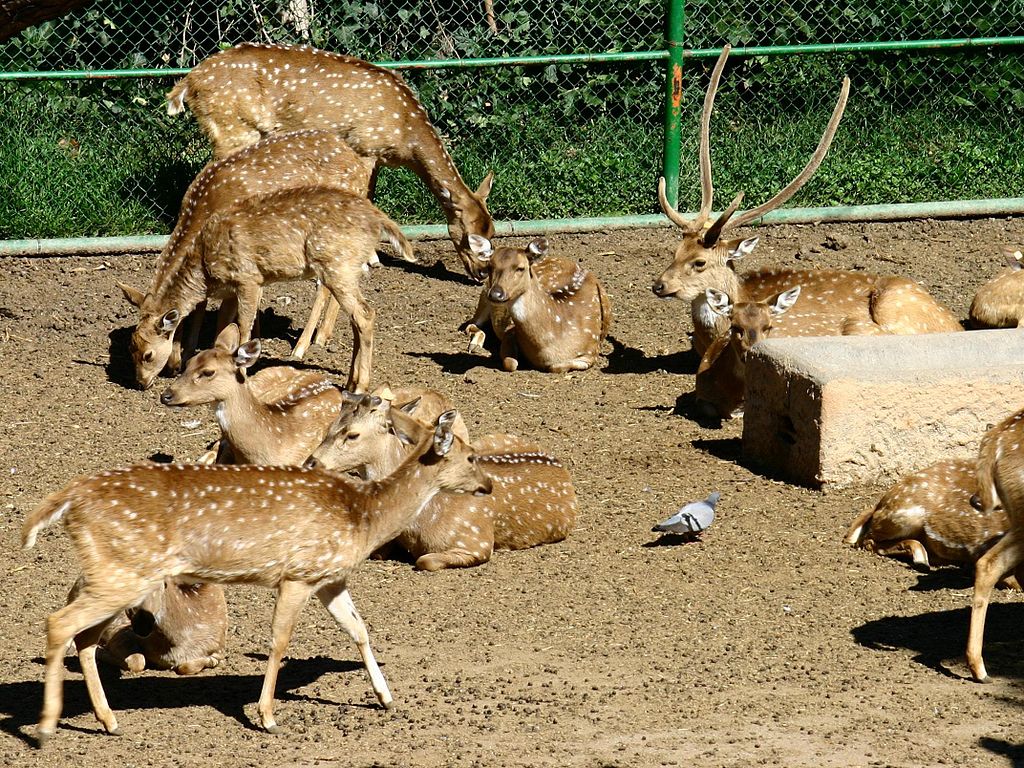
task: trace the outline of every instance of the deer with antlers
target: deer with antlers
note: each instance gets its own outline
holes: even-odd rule
[[[714,197],[709,141],[710,119],[717,89],[731,47],[725,46],[714,68],[703,105],[699,155],[702,201],[698,216],[691,222],[674,209],[667,199],[664,178],[659,183],[659,200],[664,214],[685,233],[672,262],[653,285],[653,293],[662,298],[676,297],[690,302],[694,328],[694,348],[702,356],[712,340],[727,329],[726,320],[709,309],[704,290],[710,287],[729,295],[735,303],[763,300],[799,283],[802,287],[800,308],[781,318],[774,331],[779,336],[837,335],[847,333],[925,333],[963,330],[954,315],[935,301],[918,283],[904,277],[882,277],[858,272],[769,268],[745,274],[736,273],[736,263],[756,249],[758,237],[722,239],[727,232],[757,219],[789,200],[813,175],[829,150],[849,95],[849,78],[844,79],[840,95],[820,142],[804,169],[776,195],[761,205],[737,214],[744,193],[740,192],[714,222],[708,225]]]
[[[741,414],[745,393],[745,367],[747,354],[754,344],[768,337],[775,322],[793,307],[800,295],[801,287],[799,285],[761,301],[750,301],[734,304],[727,294],[711,288],[706,289],[706,298],[711,311],[724,317],[729,323],[728,330],[714,339],[703,355],[696,374],[695,397],[712,415],[727,420]]]
[[[969,313],[972,327],[982,329],[1019,327],[1024,319],[1024,263],[1024,254],[1019,248],[1005,247],[1003,253],[1006,266],[993,278],[980,287],[973,298]]]
[[[212,144],[215,157],[222,158],[273,133],[306,128],[333,130],[358,153],[382,165],[408,167],[424,181],[440,204],[447,218],[449,235],[468,273],[477,280],[482,276],[481,265],[475,261],[467,239],[469,234],[494,237],[494,225],[486,204],[494,178],[489,173],[475,192],[468,188],[411,88],[398,73],[356,58],[307,47],[279,45],[241,44],[205,59],[175,85],[167,96],[167,114],[176,115],[187,106]]]
[[[184,195],[176,225],[157,260],[150,287],[144,292],[123,283],[118,283],[127,301],[140,310],[140,318],[132,337],[131,348],[138,384],[148,389],[165,367],[177,372],[182,362],[195,348],[203,313],[196,313],[187,333],[183,335],[184,324],[167,318],[162,298],[174,283],[196,245],[200,232],[211,216],[237,206],[250,197],[308,185],[336,188],[364,198],[369,193],[374,162],[354,153],[334,132],[303,130],[269,137],[231,156],[208,163],[196,177]],[[326,300],[326,289],[321,289],[316,304],[294,353],[300,359],[307,348]],[[338,305],[333,304],[317,337],[317,343],[324,343],[329,336]],[[233,296],[225,308],[234,311]],[[206,308],[203,300],[196,309]]]
[[[140,465],[81,478],[47,497],[26,519],[22,532],[23,547],[30,549],[43,529],[62,520],[81,565],[85,585],[72,602],[48,617],[44,703],[37,733],[40,744],[54,734],[62,707],[63,655],[76,636],[81,636],[80,660],[95,715],[108,733],[118,733],[117,719],[108,704],[96,666],[96,641],[108,624],[129,607],[137,604],[170,577],[189,582],[260,584],[277,590],[272,627],[272,646],[258,708],[260,725],[271,733],[279,730],[272,710],[278,671],[298,615],[313,592],[358,646],[379,702],[387,708],[393,699],[374,658],[365,625],[354,606],[346,584],[351,573],[373,551],[396,535],[440,492],[489,493],[492,483],[479,467],[473,450],[450,431],[455,412],[446,412],[429,428],[398,410],[389,417],[396,435],[415,446],[396,472],[376,483],[353,482],[331,472],[293,467],[173,465]]]
[[[480,498],[443,493],[438,495],[398,533],[395,542],[416,561],[417,569],[431,571],[454,567],[471,567],[487,562],[495,549],[522,549],[563,540],[573,528],[576,515],[575,491],[569,473],[558,460],[532,443],[512,435],[493,434],[472,441],[478,465],[492,481],[492,493]],[[378,479],[388,476],[406,459],[409,449],[388,426],[389,415],[397,410],[425,420],[437,406],[438,392],[414,390],[395,390],[391,398],[369,395],[356,396],[330,429],[322,445],[313,452],[309,464],[339,471],[356,470],[363,478]]]
[[[175,379],[161,395],[161,403],[173,407],[190,407],[209,404],[216,407],[215,413],[222,432],[217,457],[219,463],[279,465],[301,465],[322,441],[344,402],[342,390],[330,378],[318,373],[285,366],[268,367],[249,377],[247,371],[259,358],[261,350],[260,340],[254,339],[242,344],[238,327],[231,323],[218,335],[213,348],[199,353],[189,361],[184,372]]]
[[[149,347],[155,358],[167,359],[176,324],[210,296],[236,296],[241,344],[249,340],[263,284],[314,277],[324,284],[350,317],[354,338],[352,360],[347,388],[360,392],[369,384],[372,355],[374,311],[365,300],[359,286],[359,277],[376,256],[376,247],[382,233],[406,261],[415,261],[411,246],[397,225],[366,199],[333,187],[300,187],[248,198],[235,207],[211,215],[164,292],[151,304],[149,315],[160,318],[161,336]]]
[[[489,323],[500,342],[500,354],[503,370],[517,371],[520,356],[538,370],[560,373],[591,368],[599,355],[601,344],[609,332],[612,319],[610,302],[599,280],[575,262],[549,255],[547,238],[536,238],[525,248],[494,248],[488,239],[473,235],[469,242],[478,260],[485,265],[485,282],[474,317],[466,325],[471,352],[483,352],[485,335],[480,326]]]

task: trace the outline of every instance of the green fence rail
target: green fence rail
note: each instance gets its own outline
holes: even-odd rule
[[[781,215],[789,220],[1009,213],[1024,211],[1024,0],[950,0],[940,6],[920,0],[878,0],[828,7],[808,1],[762,3],[643,0],[608,0],[600,4],[538,0],[414,0],[403,2],[196,0],[142,4],[101,0],[65,18],[26,30],[0,49],[0,253],[157,247],[174,222],[182,192],[210,154],[192,119],[165,115],[162,97],[176,78],[217,49],[244,40],[308,43],[400,68],[423,102],[471,187],[491,168],[498,178],[489,204],[505,233],[660,224],[654,190],[662,173],[682,209],[699,202],[696,152],[699,111],[709,65],[726,41],[734,46],[711,125],[716,188],[724,200],[745,189],[748,201],[762,201],[798,171],[818,140],[844,73],[854,81],[849,106],[830,154],[816,176]],[[422,184],[409,172],[388,169],[377,188],[380,206],[421,235],[439,234],[440,211]]]

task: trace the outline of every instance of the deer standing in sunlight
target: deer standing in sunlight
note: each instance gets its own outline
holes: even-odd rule
[[[307,47],[247,43],[219,52],[201,62],[175,85],[167,96],[167,114],[176,115],[188,107],[213,146],[215,158],[225,157],[271,134],[308,127],[334,131],[358,153],[382,165],[408,167],[421,178],[441,205],[447,219],[449,235],[468,273],[478,280],[483,274],[469,247],[468,234],[494,237],[494,225],[486,204],[494,176],[489,173],[475,192],[467,187],[415,94],[398,73],[356,58]]]
[[[25,520],[22,532],[23,548],[32,548],[41,530],[61,520],[72,542],[82,570],[84,585],[73,601],[48,617],[44,703],[37,734],[40,744],[54,734],[63,704],[63,658],[70,643],[79,636],[81,666],[95,715],[108,733],[119,733],[116,717],[108,704],[96,666],[96,642],[111,621],[141,601],[168,578],[189,582],[260,584],[277,590],[272,627],[272,646],[257,710],[261,726],[272,733],[279,730],[272,710],[278,671],[301,608],[314,593],[358,646],[379,702],[389,708],[393,699],[374,658],[366,629],[346,587],[350,574],[368,555],[405,528],[439,492],[489,493],[492,483],[478,466],[473,450],[450,431],[455,412],[443,413],[431,428],[399,411],[389,414],[393,430],[415,448],[391,476],[373,484],[350,480],[331,472],[294,467],[174,465],[145,464],[83,477],[47,497]]]
[[[880,276],[846,271],[769,268],[745,274],[736,273],[736,263],[754,251],[758,237],[723,239],[727,232],[757,219],[789,200],[814,174],[829,149],[844,110],[849,92],[849,78],[844,79],[840,95],[820,142],[804,169],[784,188],[764,204],[737,214],[744,193],[740,192],[714,222],[708,225],[714,199],[710,153],[710,119],[717,87],[731,47],[725,46],[714,68],[704,102],[701,124],[699,157],[702,198],[701,209],[694,220],[688,220],[672,207],[666,196],[664,178],[659,183],[659,200],[664,214],[684,232],[672,263],[653,284],[653,293],[662,298],[674,297],[691,302],[695,350],[702,355],[712,340],[727,329],[726,320],[709,309],[704,292],[710,287],[729,295],[735,303],[763,300],[799,283],[802,287],[800,307],[779,320],[775,328],[775,336],[810,336],[852,333],[894,333],[905,334],[956,331],[963,330],[955,316],[931,297],[923,287],[908,278]]]
[[[972,327],[982,329],[1019,327],[1024,317],[1024,255],[1019,248],[1005,247],[1004,252],[1005,268],[994,277],[979,288],[974,297],[969,312]]]

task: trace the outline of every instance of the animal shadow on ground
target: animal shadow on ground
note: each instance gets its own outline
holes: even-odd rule
[[[264,674],[201,674],[196,676],[180,677],[171,672],[144,672],[137,675],[120,674],[119,670],[100,664],[100,675],[110,703],[126,731],[132,728],[131,715],[124,710],[143,709],[169,710],[202,704],[210,706],[252,730],[260,729],[244,712],[244,708],[258,701]],[[0,730],[35,746],[34,725],[37,721],[42,702],[43,686],[41,680],[0,683]],[[276,688],[276,701],[303,701],[320,705],[343,706],[340,702],[289,692],[309,685],[328,673],[366,674],[361,664],[354,661],[341,661],[321,656],[307,659],[290,659],[282,666]],[[68,724],[69,719],[92,711],[84,680],[71,678],[64,682],[64,704],[59,728],[102,733],[101,726],[85,729]],[[70,657],[65,661],[68,672],[81,674],[77,657]],[[372,691],[367,680],[367,703],[353,706],[376,707]],[[266,661],[266,655],[242,654],[248,658]],[[41,665],[45,663],[41,657],[34,662]],[[168,712],[168,720],[175,716]]]
[[[457,283],[479,288],[481,284],[475,281],[463,272],[459,272],[449,269],[442,259],[438,258],[431,265],[424,262],[408,262],[393,256],[388,253],[380,253],[380,259],[383,265],[389,268],[397,267],[414,274],[421,275],[428,278]]]
[[[606,373],[618,374],[627,373],[643,374],[658,371],[680,374],[695,374],[700,360],[692,349],[683,350],[666,355],[647,356],[643,351],[626,345],[610,334],[607,339],[613,348],[611,353],[607,355],[607,365],[601,370]]]
[[[673,414],[687,419],[704,428],[711,429],[721,429],[724,422],[722,418],[711,414],[697,401],[695,391],[682,392],[677,398],[675,406],[673,410]]]
[[[653,533],[658,537],[641,545],[645,548],[672,547],[689,544],[698,544],[703,543],[699,536],[692,534],[662,533],[663,534]]]
[[[1003,740],[989,737],[979,737],[979,746],[988,751],[1006,758],[1010,761],[1010,765],[1014,768],[1024,768],[1024,745],[1020,744],[1012,744]]]
[[[913,660],[945,676],[960,680],[970,679],[964,659],[970,616],[970,608],[952,610],[932,612],[911,616],[892,616],[868,622],[851,630],[854,640],[866,648],[883,651],[906,649],[914,653]],[[997,678],[1012,678],[1017,681],[1024,681],[1024,658],[1020,628],[1024,620],[1024,603],[990,603],[985,628],[984,659],[989,672]]]

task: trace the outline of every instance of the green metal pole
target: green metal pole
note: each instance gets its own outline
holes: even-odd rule
[[[674,206],[678,205],[679,183],[679,171],[681,148],[681,120],[682,70],[684,58],[685,0],[667,0],[667,10],[666,47],[668,54],[666,70],[663,174],[666,181],[666,195],[670,203]]]

